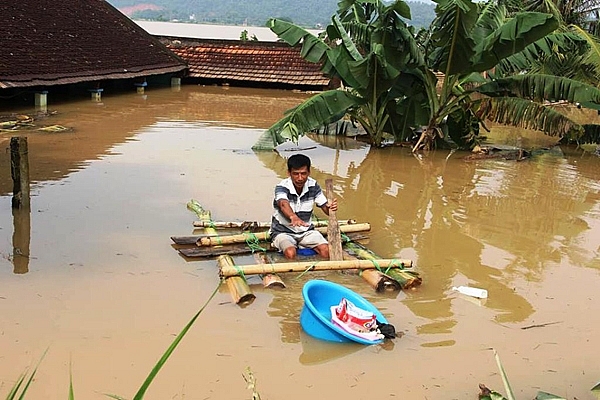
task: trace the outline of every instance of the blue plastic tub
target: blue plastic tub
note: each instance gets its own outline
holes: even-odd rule
[[[341,285],[331,282],[323,280],[311,280],[304,285],[302,293],[304,301],[304,305],[300,315],[300,322],[303,329],[306,333],[318,339],[335,342],[356,342],[364,344],[374,344],[379,343],[383,340],[371,341],[358,337],[346,332],[331,322],[331,306],[338,305],[342,298],[346,298],[360,308],[371,312],[376,315],[377,320],[383,323],[388,323],[384,316],[379,312],[380,311],[364,298],[355,292]]]

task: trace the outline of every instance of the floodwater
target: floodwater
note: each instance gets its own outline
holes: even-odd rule
[[[255,280],[249,280],[257,299],[243,308],[234,304],[224,284],[193,326],[147,392],[147,399],[242,399],[252,397],[242,376],[250,367],[262,399],[344,398],[349,399],[473,399],[480,383],[504,393],[492,348],[497,350],[517,398],[533,398],[539,389],[576,400],[592,399],[591,387],[600,380],[599,320],[595,317],[600,298],[600,160],[575,149],[551,148],[526,161],[485,160],[466,162],[463,154],[440,151],[417,157],[404,148],[373,149],[353,139],[309,138],[275,152],[255,153],[250,149],[263,130],[307,94],[268,90],[183,86],[179,92],[168,88],[102,98],[102,103],[83,101],[48,105],[56,114],[35,124],[67,126],[74,131],[59,133],[27,132],[31,181],[31,212],[12,214],[8,134],[2,133],[0,163],[0,397],[4,398],[21,373],[35,366],[47,349],[30,390],[29,399],[67,398],[70,373],[77,399],[102,399],[108,393],[131,398],[177,334],[206,301],[219,283],[216,260],[184,259],[172,246],[170,236],[192,235],[195,216],[185,205],[192,198],[211,211],[214,220],[269,220],[273,187],[285,174],[285,159],[298,147],[313,159],[312,176],[321,182],[332,177],[339,204],[338,218],[372,223],[368,247],[384,258],[411,258],[424,283],[413,291],[376,294],[360,277],[331,272],[284,275],[288,289],[265,289]],[[372,301],[403,336],[382,345],[367,346],[321,342],[306,335],[299,325],[302,283],[316,277],[344,284]],[[521,136],[517,130],[494,130],[490,136],[509,144],[519,141],[526,147],[550,144],[545,136]],[[488,300],[468,298],[450,289],[461,284],[488,289]],[[235,258],[238,264],[255,263],[252,256]]]

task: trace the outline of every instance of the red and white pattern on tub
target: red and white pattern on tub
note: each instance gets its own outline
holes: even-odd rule
[[[351,302],[343,297],[338,306],[336,307],[335,312],[337,318],[351,328],[360,332],[369,332],[377,328],[376,316],[371,312],[358,308]]]

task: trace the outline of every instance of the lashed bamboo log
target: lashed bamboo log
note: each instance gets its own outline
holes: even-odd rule
[[[241,304],[248,303],[254,300],[255,296],[250,289],[246,281],[241,276],[232,276],[225,279],[228,288],[233,300],[237,304]],[[228,255],[222,255],[217,258],[217,263],[220,269],[225,268],[236,268],[233,259]]]
[[[234,235],[206,237],[200,237],[196,244],[199,246],[215,246],[236,243],[240,243],[256,241],[265,241],[269,239],[269,232],[259,232],[257,233],[246,233]],[[340,227],[340,231],[344,233],[361,232],[370,230],[370,224],[366,223],[347,225]],[[325,227],[314,228],[325,235],[327,232],[327,228]]]
[[[376,269],[366,269],[361,271],[360,275],[376,292],[391,291],[399,291],[401,288],[399,282],[387,275],[380,271]]]
[[[286,286],[284,282],[278,274],[269,273],[261,276],[264,288],[269,288],[276,287],[285,288]],[[269,262],[268,257],[265,252],[254,253],[255,260],[260,264],[268,264]]]
[[[399,283],[391,277],[376,269],[365,269],[359,270],[358,274],[377,292],[390,291],[399,291],[401,288]],[[357,259],[358,258],[344,251],[344,259],[347,260]]]
[[[417,272],[398,268],[393,268],[385,272],[388,275],[399,283],[402,289],[407,289],[418,286],[422,283],[422,279]],[[380,268],[388,268],[381,264],[382,259],[377,256],[376,254],[357,243],[353,242],[344,243],[344,248],[351,253],[364,260],[369,260],[372,262],[376,262]],[[404,265],[404,268],[408,268],[412,267],[412,263]]]
[[[258,251],[256,250],[271,252],[279,251],[268,242],[261,242],[260,245],[261,249],[257,249],[254,245],[252,247],[245,243],[236,243],[223,246],[204,246],[200,247],[195,245],[198,238],[198,236],[193,237],[171,237],[176,244],[192,244],[195,246],[191,248],[184,248],[176,249],[184,256],[192,258],[203,257],[214,257],[225,254],[232,255],[248,254]],[[358,232],[345,234],[349,240],[354,241],[367,239],[368,235]],[[188,240],[188,238],[192,238],[195,240]]]
[[[330,209],[328,215],[328,222],[327,229],[329,252],[329,256],[330,260],[343,260],[342,246],[340,232],[340,227],[337,220],[336,211]],[[325,183],[326,185],[326,196],[330,204],[333,200],[334,196],[332,179],[326,179]]]
[[[252,302],[255,297],[248,285],[246,281],[243,277],[238,276],[236,277],[228,278],[226,281],[230,294],[236,304]],[[207,221],[207,222],[212,220],[210,211],[206,210],[195,200],[190,200],[187,205],[188,209],[192,210],[197,215],[200,220]],[[222,258],[221,263],[234,265],[233,259],[228,255],[223,255]],[[217,234],[216,229],[207,226],[204,230],[207,235]]]
[[[378,259],[376,264],[370,260],[358,260],[328,261],[303,261],[267,264],[242,265],[231,267],[226,265],[220,266],[220,275],[223,277],[237,276],[242,274],[247,275],[272,273],[295,272],[302,272],[307,270],[318,271],[352,269],[375,269],[377,265],[381,267],[393,269],[397,266],[404,265],[409,265],[413,262],[410,260],[386,259]]]
[[[204,221],[200,220],[198,221],[193,221],[193,227],[203,227],[226,228],[240,228],[245,230],[249,229],[264,228],[269,228],[272,222],[246,221],[241,222],[237,221]],[[328,221],[324,220],[317,220],[313,221],[313,226],[318,227],[327,226]],[[339,225],[343,225],[356,224],[356,220],[352,219],[345,220],[339,221],[338,222]]]

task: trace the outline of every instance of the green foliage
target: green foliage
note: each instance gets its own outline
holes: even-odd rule
[[[6,400],[23,400],[33,380],[41,362],[47,353],[48,350],[46,350],[31,373],[27,377],[27,371],[21,374],[19,378],[8,394]]]

